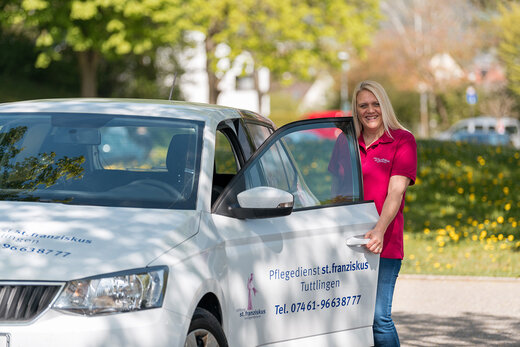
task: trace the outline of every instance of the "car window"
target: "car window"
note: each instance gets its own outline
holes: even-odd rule
[[[91,114],[52,114],[42,113],[3,115],[1,119],[0,139],[10,145],[0,148],[0,200],[24,200],[83,205],[162,208],[195,209],[199,173],[203,123],[199,122],[157,118]]]
[[[235,154],[230,143],[225,134],[218,130],[216,134],[215,155],[215,173],[220,174],[236,174],[238,170],[238,166]]]
[[[237,194],[247,189],[263,186],[278,188],[291,193],[294,198],[294,209],[324,207],[340,203],[350,203],[362,200],[361,171],[352,120],[348,118],[337,118],[333,121],[319,120],[297,122],[293,125],[284,127],[275,133],[269,142],[263,145],[243,170],[241,170],[232,182],[229,192],[216,205],[214,209],[218,214],[231,215],[229,207],[237,206]],[[331,136],[323,136],[328,133],[334,134]]]
[[[508,134],[513,135],[517,133],[518,133],[518,128],[515,126],[506,126],[505,128],[505,132]]]
[[[262,143],[272,134],[274,130],[272,128],[259,124],[248,122],[247,121],[246,125],[253,139],[256,148],[259,148]]]

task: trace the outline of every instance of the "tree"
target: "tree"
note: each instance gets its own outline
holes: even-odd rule
[[[501,16],[498,21],[500,43],[499,44],[499,54],[506,67],[508,80],[508,87],[516,96],[520,96],[520,27],[518,24],[520,21],[520,4],[518,3],[511,2],[509,6],[505,5],[500,6],[500,12]]]
[[[462,67],[467,65],[474,57],[480,43],[476,40],[479,30],[475,24],[475,11],[468,0],[455,1],[443,0],[432,1],[424,0],[383,0],[380,5],[386,18],[374,39],[374,45],[368,51],[369,60],[359,63],[357,71],[351,72],[365,78],[373,75],[383,76],[400,90],[419,95],[420,109],[415,112],[421,115],[420,119],[419,136],[424,137],[429,136],[430,117],[428,104],[438,114],[443,125],[448,125],[450,116],[441,95],[464,82]]]
[[[209,2],[203,0],[192,0],[189,6],[184,7],[185,17],[191,21],[193,30],[201,32],[205,35],[206,67],[208,78],[210,103],[216,103],[219,93],[218,85],[222,76],[240,54],[247,52],[251,56],[255,72],[262,67],[267,67],[275,77],[289,73],[301,78],[308,78],[314,75],[315,71],[332,66],[338,67],[340,63],[337,57],[338,52],[348,50],[361,55],[364,49],[370,42],[371,34],[375,31],[379,16],[378,1],[342,0],[216,0]],[[220,64],[224,60],[228,60],[229,64]],[[226,50],[219,49],[224,45],[228,46]]]
[[[97,96],[97,73],[101,59],[109,59],[130,54],[141,55],[153,55],[155,48],[163,44],[177,43],[182,29],[174,25],[182,14],[177,0],[129,0],[125,1],[113,0],[22,0],[5,0],[0,7],[0,21],[11,30],[24,31],[33,37],[40,52],[35,65],[40,68],[45,68],[54,60],[59,60],[68,49],[76,53],[80,71],[82,96]]]

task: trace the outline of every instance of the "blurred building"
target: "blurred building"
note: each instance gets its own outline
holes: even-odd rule
[[[258,83],[255,87],[255,78],[254,63],[251,56],[247,52],[242,54],[232,62],[226,57],[230,48],[225,45],[220,45],[217,49],[217,56],[221,56],[218,66],[221,71],[226,71],[220,76],[221,80],[218,86],[220,92],[216,104],[250,110],[266,116],[270,115],[270,101],[268,93],[270,86],[270,71],[264,67],[257,72]],[[180,79],[179,84],[186,101],[208,103],[209,97],[208,77],[206,71],[206,55],[204,47],[204,34],[197,32],[192,32],[191,39],[193,43],[192,47],[185,49],[179,56],[179,61],[182,61],[185,72]]]
[[[468,68],[468,79],[473,83],[488,89],[505,86],[507,82],[506,74],[504,68],[500,63],[494,51],[483,52],[476,56],[472,63]]]

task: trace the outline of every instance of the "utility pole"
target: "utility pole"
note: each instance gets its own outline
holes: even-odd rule
[[[338,53],[338,59],[342,62],[341,67],[342,69],[340,77],[340,109],[345,112],[350,111],[350,106],[348,100],[348,71],[350,66],[349,63],[349,54],[343,50]]]

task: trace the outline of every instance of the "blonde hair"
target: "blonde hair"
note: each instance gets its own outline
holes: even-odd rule
[[[369,91],[374,94],[380,105],[382,116],[383,125],[386,133],[391,137],[390,130],[400,129],[408,131],[397,119],[389,98],[385,90],[382,85],[374,81],[366,80],[359,83],[354,90],[352,100],[352,113],[357,137],[359,137],[362,130],[362,126],[358,118],[357,107],[357,97],[360,91],[365,90]]]

